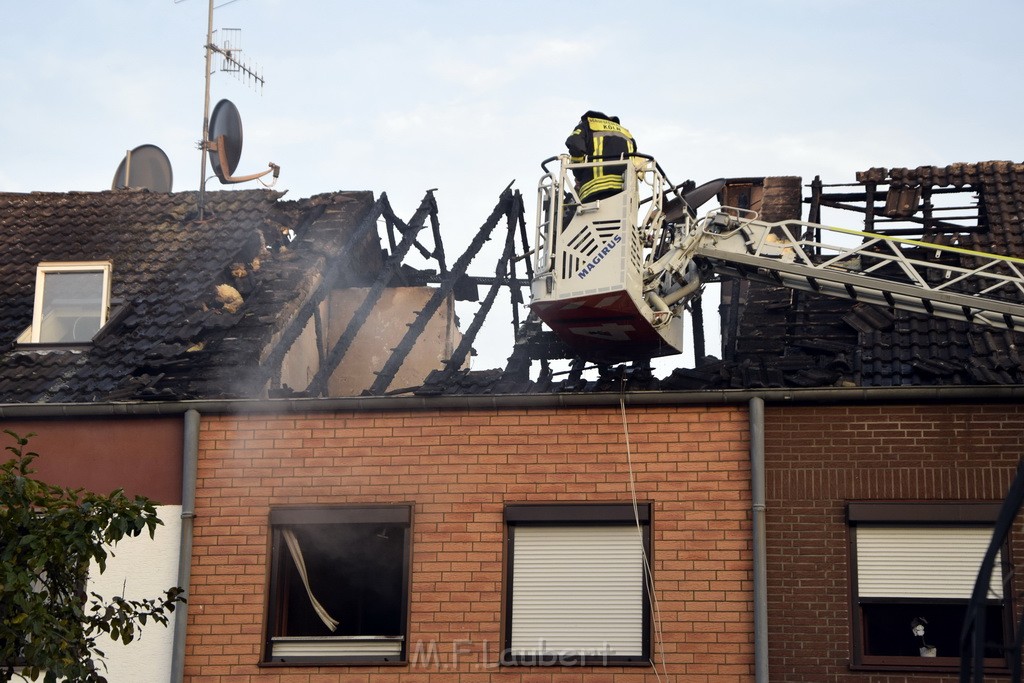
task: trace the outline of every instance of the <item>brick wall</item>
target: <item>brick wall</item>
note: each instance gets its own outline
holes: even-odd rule
[[[821,682],[826,681],[888,683],[912,681],[957,681],[957,676],[851,671],[848,665],[850,654],[848,539],[844,504],[850,500],[1002,500],[1013,477],[1024,440],[1024,407],[1012,405],[767,407],[765,419],[770,666],[771,680]]]
[[[185,675],[191,680],[234,682],[265,680],[311,683],[322,681],[519,681],[559,683],[588,680],[620,683],[658,680],[651,668],[494,668],[501,641],[504,503],[531,501],[631,501],[623,420],[617,406],[582,409],[508,409],[485,411],[365,412],[279,417],[204,416],[200,436],[200,458]],[[748,427],[746,410],[728,407],[628,408],[627,419],[637,497],[653,503],[653,562],[665,661],[657,654],[659,673],[687,681],[752,680],[752,641]],[[267,512],[273,505],[366,503],[413,502],[410,641],[410,658],[420,649],[420,661],[399,667],[317,667],[259,668],[264,628],[269,533]]]

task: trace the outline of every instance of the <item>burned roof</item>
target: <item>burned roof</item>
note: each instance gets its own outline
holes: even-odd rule
[[[704,390],[821,387],[853,387],[1003,385],[1024,383],[1024,363],[1019,352],[1022,334],[795,290],[756,279],[723,278],[720,310],[724,342],[719,354],[700,358],[695,369],[680,368],[657,380],[644,361],[616,368],[601,368],[595,379],[586,379],[578,362],[568,374],[543,373],[533,380],[526,374],[524,358],[543,358],[545,352],[528,350],[544,333],[522,334],[521,351],[503,371],[436,373],[420,391],[434,394],[559,392],[639,390]],[[840,211],[839,225],[922,242],[962,247],[961,265],[970,266],[972,250],[1024,258],[1024,165],[1002,160],[940,167],[876,168],[857,174],[856,182],[830,186],[814,179],[809,198],[803,198],[799,178],[742,179],[763,185],[764,199],[758,208],[766,222],[801,217],[801,203],[809,205],[810,221],[822,222],[821,209]]]
[[[1003,385],[1024,383],[1024,362],[1018,352],[1022,334],[979,325],[826,297],[756,282],[730,282],[724,287],[734,299],[728,305],[742,308],[735,337],[719,362],[708,364],[695,374],[676,373],[666,381],[684,384],[697,380],[716,388],[855,386],[864,387],[961,385]],[[857,175],[858,186],[816,189],[821,205],[847,210],[848,220],[862,219],[868,231],[1007,256],[1024,257],[1024,164],[996,161],[940,167],[873,169]],[[965,252],[959,265],[969,265],[972,257]]]
[[[104,401],[258,396],[267,382],[259,363],[274,347],[298,310],[310,298],[345,246],[352,252],[348,268],[335,268],[339,285],[359,285],[379,267],[380,251],[375,232],[357,246],[346,243],[375,203],[369,192],[339,192],[297,201],[283,201],[281,193],[264,190],[206,192],[204,220],[197,220],[197,194],[120,191],[90,193],[0,193],[0,300],[5,301],[0,325],[0,401],[7,403]],[[23,344],[15,340],[32,323],[36,269],[39,262],[112,261],[110,317],[106,326],[87,344]]]
[[[523,231],[521,198],[507,190],[469,248],[449,271],[444,264],[432,194],[428,194],[410,225],[421,225],[429,214],[441,268],[436,276],[391,263],[400,252],[389,207],[385,213],[392,256],[385,262],[376,225],[387,199],[364,192],[337,192],[294,201],[265,190],[208,193],[204,220],[197,220],[196,193],[115,192],[0,194],[0,295],[6,315],[0,318],[0,403],[23,403],[251,398],[272,395],[310,395],[275,385],[285,351],[315,316],[328,288],[441,283],[439,295],[460,297],[460,284],[520,287],[529,280],[517,280],[511,235]],[[752,278],[725,278],[721,282],[723,345],[689,369],[679,368],[659,378],[644,361],[589,372],[534,318],[518,323],[513,294],[513,322],[520,327],[506,368],[466,372],[461,360],[431,374],[422,385],[401,390],[426,395],[631,391],[1024,384],[1024,364],[1018,351],[1021,334],[797,291]],[[857,175],[856,183],[830,186],[815,178],[805,199],[799,178],[745,178],[741,185],[759,184],[764,193],[758,209],[768,221],[800,217],[801,203],[810,205],[810,220],[819,221],[822,208],[848,212],[837,224],[929,243],[960,246],[966,262],[972,250],[1024,257],[1024,164],[985,162],[913,169],[871,169]],[[113,264],[110,322],[87,344],[28,344],[15,341],[32,322],[36,266],[41,262],[112,260]],[[502,216],[508,219],[507,270],[499,264],[493,277],[471,278],[464,270]],[[548,362],[568,358],[572,369],[557,375]],[[401,243],[426,251],[409,232]],[[468,352],[471,332],[453,356]],[[482,315],[493,300],[493,288],[481,305]]]

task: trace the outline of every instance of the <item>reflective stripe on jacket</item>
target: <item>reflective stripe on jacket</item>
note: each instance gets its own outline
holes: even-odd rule
[[[636,142],[628,130],[615,121],[600,115],[594,116],[594,112],[588,112],[565,142],[570,153],[572,162],[577,163],[592,159],[623,157],[636,151]],[[584,201],[596,194],[608,196],[622,190],[624,182],[622,174],[625,170],[625,164],[579,169],[574,169],[574,174],[579,185],[579,197]]]

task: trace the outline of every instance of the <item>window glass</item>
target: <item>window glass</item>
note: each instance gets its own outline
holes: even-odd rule
[[[966,602],[947,604],[936,602],[891,602],[865,602],[861,605],[864,639],[864,654],[870,657],[960,657],[960,631],[966,614]],[[988,605],[985,612],[986,634],[989,645],[985,657],[997,658],[1002,655],[995,644],[1002,642],[1003,636],[1002,606],[998,605]]]
[[[101,327],[104,295],[104,274],[99,271],[89,272],[49,272],[44,274],[44,285],[40,315],[40,326],[39,341],[50,343],[89,341]]]
[[[106,323],[110,301],[112,263],[108,261],[90,262],[44,262],[37,266],[32,324],[17,338],[17,343],[40,343],[49,344],[89,342]]]
[[[408,595],[409,507],[389,508],[328,508],[312,510],[289,510],[272,516],[272,578],[269,627],[266,661],[280,663],[311,663],[340,661],[405,661],[406,619]]]

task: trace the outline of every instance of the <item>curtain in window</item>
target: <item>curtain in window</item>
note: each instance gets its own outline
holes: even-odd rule
[[[298,571],[305,587],[310,602],[316,613],[330,631],[334,632],[340,622],[332,617],[316,598],[311,588],[305,564],[298,540],[290,529],[283,529],[282,534],[294,564]]]

